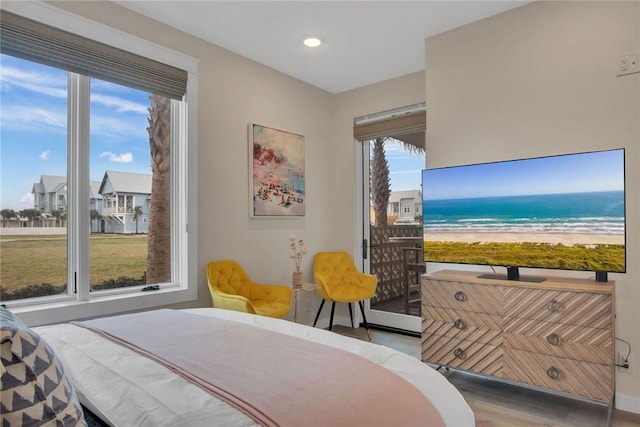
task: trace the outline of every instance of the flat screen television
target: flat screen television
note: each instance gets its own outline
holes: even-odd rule
[[[525,277],[519,274],[519,267],[588,271],[594,271],[597,281],[607,281],[608,272],[626,273],[625,171],[624,149],[609,150],[430,169],[422,170],[424,245],[424,260],[428,262],[484,265],[506,267],[507,279],[540,281],[545,279],[533,276]],[[482,276],[502,278],[502,274]]]

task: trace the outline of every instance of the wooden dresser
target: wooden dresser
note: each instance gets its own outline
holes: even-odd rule
[[[591,280],[550,278],[540,283],[478,278],[479,273],[446,270],[422,277],[422,360],[433,364],[465,370],[531,386],[539,387],[607,404],[612,411],[615,388],[614,355],[614,282],[600,283]]]

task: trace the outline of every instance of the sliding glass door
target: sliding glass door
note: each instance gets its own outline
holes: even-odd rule
[[[377,293],[367,306],[366,314],[368,323],[414,332],[420,332],[420,303],[419,280],[424,268],[422,249],[422,208],[421,171],[425,165],[424,150],[409,141],[424,141],[424,130],[411,138],[384,136],[357,142],[362,171],[361,200],[362,212],[359,231],[362,235],[361,261],[363,270],[375,275],[378,279]]]

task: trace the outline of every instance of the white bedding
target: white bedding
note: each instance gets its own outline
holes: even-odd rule
[[[254,421],[232,407],[155,362],[86,329],[70,324],[61,324],[34,328],[50,345],[61,359],[82,403],[104,420],[115,426],[129,427],[134,426],[254,426]],[[345,350],[373,361],[403,377],[427,396],[439,411],[447,426],[457,427],[474,426],[474,416],[461,394],[439,373],[417,359],[386,347],[339,335],[335,333],[298,324],[283,320],[212,308],[184,310],[192,313],[235,321],[291,335]],[[301,425],[309,426],[314,424],[312,420],[301,420]]]

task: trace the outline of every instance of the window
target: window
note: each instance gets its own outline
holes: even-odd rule
[[[2,101],[0,105],[0,149],[2,153],[0,173],[0,209],[12,210],[27,221],[21,230],[16,224],[3,230],[3,241],[0,247],[0,299],[3,301],[33,297],[67,295],[71,292],[67,285],[68,272],[67,241],[66,228],[60,227],[54,235],[38,233],[42,226],[59,226],[66,196],[59,193],[64,180],[60,175],[66,175],[67,165],[67,73],[59,69],[0,54],[1,68]],[[44,203],[46,193],[52,203]],[[28,235],[16,235],[19,231]]]
[[[189,164],[195,172],[196,151],[195,136],[197,109],[197,63],[190,58],[100,25],[87,26],[85,20],[45,4],[11,4],[6,9],[20,17],[27,14],[40,22],[53,22],[73,34],[75,29],[82,36],[123,49],[145,52],[146,57],[186,70],[187,91],[180,99],[164,97],[164,88],[157,88],[153,77],[148,91],[142,90],[146,83],[136,72],[133,77],[121,76],[114,70],[103,81],[101,71],[88,70],[87,75],[64,71],[64,65],[48,67],[64,77],[65,88],[59,90],[48,82],[42,82],[43,89],[49,89],[48,97],[62,99],[69,116],[56,121],[65,127],[61,137],[62,145],[68,152],[60,156],[60,150],[41,148],[40,159],[62,158],[65,163],[55,170],[64,182],[56,189],[49,190],[33,183],[48,175],[49,169],[43,168],[37,176],[28,178],[33,188],[30,198],[32,211],[62,208],[68,238],[58,241],[66,258],[60,263],[66,270],[56,282],[62,282],[63,291],[52,297],[52,292],[37,298],[2,298],[3,302],[15,307],[30,324],[59,321],[194,300],[197,295],[197,261],[195,257],[196,213],[187,208],[195,198],[196,173],[187,174]],[[117,192],[118,188],[107,188],[107,171],[119,172],[127,176],[146,175],[150,185],[153,173],[149,168],[149,136],[146,130],[150,98],[158,96],[156,90],[163,94],[160,98],[164,99],[170,154],[166,194],[153,196],[158,200],[167,199],[160,216],[169,237],[169,244],[167,268],[156,274],[155,281],[148,281],[150,275],[139,265],[147,262],[147,223],[155,221],[147,206],[135,203],[139,196]],[[134,238],[138,247],[125,249],[100,248],[95,240],[117,224],[129,223],[120,214],[130,217],[134,214],[143,219],[123,228],[121,234],[134,233],[144,234]],[[47,67],[31,60],[17,58],[2,51],[2,109],[11,104],[6,100],[18,100],[16,93],[4,94],[6,78],[23,79],[33,77],[24,72],[9,74],[5,65],[13,61],[21,61],[29,67]],[[5,146],[18,140],[5,138],[7,110],[2,110],[2,177],[3,187],[9,173],[19,173],[6,168]],[[116,252],[140,254],[136,272],[130,274],[115,256]],[[118,279],[107,276],[125,272],[125,288],[106,289],[100,285]],[[38,242],[26,251],[28,257],[43,253],[44,242]],[[145,283],[160,284],[160,293],[139,292]],[[12,270],[11,259],[5,258],[3,244],[0,271]],[[3,49],[6,38],[6,14],[3,9],[2,20]],[[136,152],[147,170],[134,168]],[[75,306],[72,311],[59,302],[67,298]],[[44,111],[39,124],[55,119]],[[24,127],[21,137],[34,142],[26,133],[32,129]],[[49,137],[38,138],[41,144],[51,143]],[[33,281],[48,280],[43,272]],[[140,200],[150,201],[150,188],[148,195],[142,194]],[[51,55],[56,61],[66,57],[62,55]],[[187,222],[193,234],[190,240],[186,226]],[[91,305],[85,304],[89,299],[101,302]],[[135,139],[125,139],[131,132],[136,134]],[[121,150],[107,148],[107,142]],[[3,275],[2,286],[10,282]],[[2,210],[6,202],[3,188]],[[38,219],[34,216],[30,220],[34,225]],[[132,299],[125,303],[122,297]],[[71,124],[67,133],[66,122]],[[42,196],[46,202],[41,207]]]

